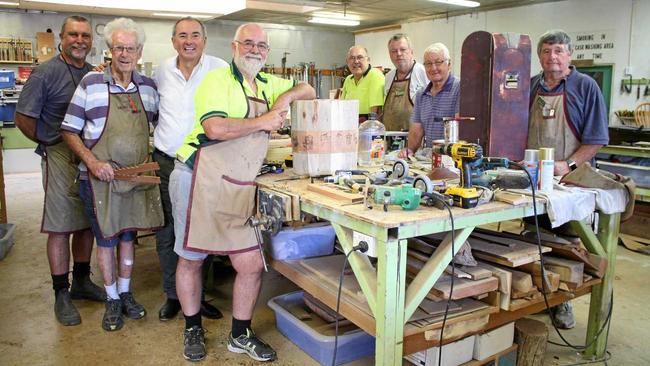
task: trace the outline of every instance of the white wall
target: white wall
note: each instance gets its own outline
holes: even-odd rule
[[[416,56],[421,61],[424,48],[435,42],[443,42],[448,46],[452,54],[454,74],[460,75],[460,60],[462,43],[469,33],[480,30],[492,32],[507,32],[524,33],[530,35],[534,51],[538,37],[548,29],[560,28],[569,33],[595,31],[605,31],[613,33],[616,52],[612,60],[605,62],[613,65],[612,90],[610,124],[615,125],[619,123],[612,112],[621,109],[634,109],[639,102],[650,101],[650,96],[636,100],[636,86],[630,95],[619,93],[625,66],[632,65],[634,78],[650,78],[650,28],[648,24],[650,17],[650,0],[566,0],[566,1],[546,3],[493,11],[481,12],[455,17],[402,24],[401,32],[407,33],[412,39]],[[393,68],[387,50],[386,42],[396,30],[356,35],[355,42],[368,48],[372,64]],[[533,54],[531,69],[533,75],[541,70],[537,57]]]

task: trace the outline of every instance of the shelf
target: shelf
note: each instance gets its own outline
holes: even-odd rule
[[[33,61],[12,61],[0,60],[0,64],[35,64]]]

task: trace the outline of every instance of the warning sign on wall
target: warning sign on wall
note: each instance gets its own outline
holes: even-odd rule
[[[572,57],[573,60],[592,60],[596,63],[614,63],[615,59],[615,43],[614,38],[615,34],[615,30],[605,30],[603,31],[596,31],[569,33],[571,37],[574,50]]]

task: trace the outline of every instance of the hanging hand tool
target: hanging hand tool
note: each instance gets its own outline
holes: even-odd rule
[[[639,81],[637,85],[637,94],[636,98],[637,100],[640,99],[640,88],[641,82]]]
[[[152,172],[156,171],[160,169],[158,162],[149,162],[133,166],[114,169],[114,179],[119,180],[135,182],[141,183],[156,184],[160,184],[161,182],[160,177],[151,175],[138,175],[141,173]]]
[[[471,165],[482,158],[482,149],[480,145],[471,143],[460,142],[458,143],[453,143],[437,145],[432,146],[435,153],[451,156],[460,172],[460,182],[459,186],[449,187],[444,193],[450,195],[454,198],[454,205],[464,208],[473,208],[478,204],[479,192],[472,186],[471,175],[472,172]]]
[[[643,96],[650,96],[650,87],[649,89],[650,83],[650,79],[646,80],[646,85]]]

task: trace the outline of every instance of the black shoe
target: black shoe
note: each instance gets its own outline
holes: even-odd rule
[[[104,289],[102,287],[98,286],[91,281],[89,276],[83,276],[85,277],[77,278],[73,277],[73,279],[70,291],[70,297],[73,299],[84,299],[101,302],[104,302],[106,298],[106,294]]]
[[[206,301],[202,301],[201,304],[200,311],[202,316],[209,319],[219,319],[223,317],[223,315],[220,310]]]
[[[142,318],[146,315],[146,311],[143,305],[136,302],[131,292],[125,292],[119,294],[120,298],[122,301],[122,312],[126,315],[131,319],[138,319]]]
[[[193,327],[185,330],[184,333],[184,348],[183,355],[185,359],[193,362],[200,361],[204,359],[206,355],[205,345],[204,330],[201,326],[194,326]]]
[[[168,298],[159,311],[159,320],[164,321],[169,320],[173,318],[177,315],[181,308],[180,302],[176,299],[172,299]]]
[[[66,326],[70,326],[77,325],[81,323],[81,318],[79,312],[71,301],[71,297],[69,292],[67,288],[56,292],[55,297],[54,311],[57,319],[62,325]]]
[[[252,330],[253,329],[248,328],[245,333],[236,338],[233,338],[232,333],[229,334],[227,347],[229,351],[236,353],[246,353],[248,356],[257,361],[272,361],[277,359],[277,354],[271,347],[256,336]]]
[[[123,305],[121,299],[105,299],[106,303],[105,305],[106,309],[102,321],[102,328],[107,331],[116,331],[122,328],[124,323],[122,316],[122,309]]]

